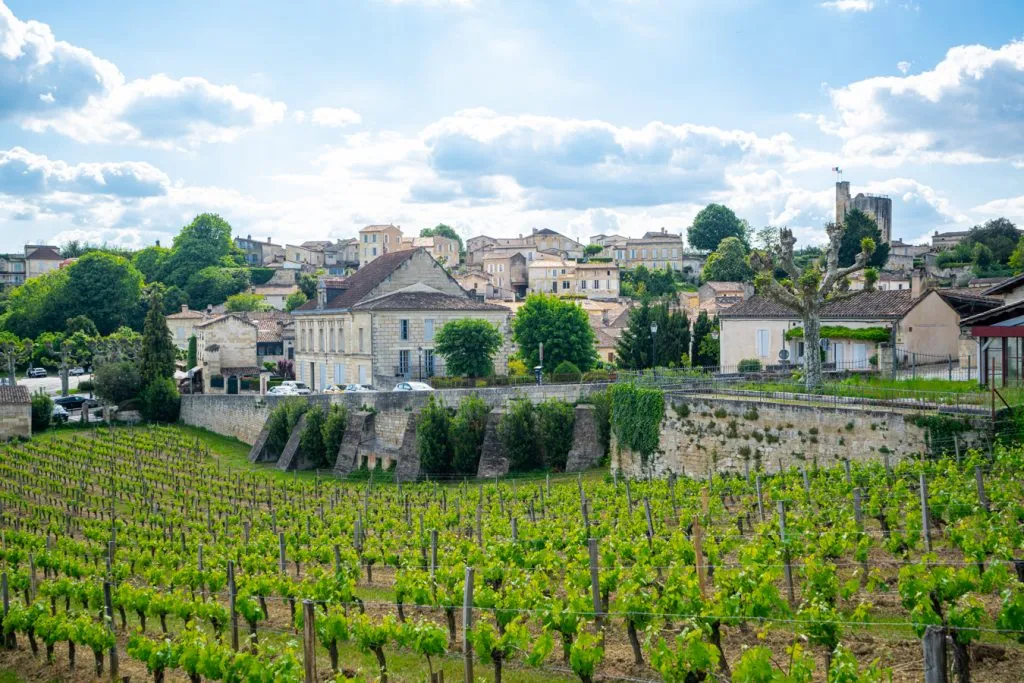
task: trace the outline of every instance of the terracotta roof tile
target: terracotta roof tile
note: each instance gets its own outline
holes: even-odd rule
[[[10,405],[15,404],[31,404],[31,397],[27,388],[23,386],[10,386],[4,385],[0,387],[0,404]]]
[[[368,295],[398,268],[415,254],[418,250],[403,250],[382,255],[360,268],[352,275],[342,280],[332,282],[335,286],[328,289],[341,290],[329,299],[325,308],[330,310],[347,309],[352,307]],[[295,310],[299,312],[313,311],[317,310],[317,303],[314,298]]]

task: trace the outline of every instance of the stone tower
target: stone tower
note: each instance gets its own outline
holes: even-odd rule
[[[891,243],[892,223],[892,199],[886,196],[859,193],[851,199],[850,192],[850,186],[848,181],[841,181],[836,183],[836,222],[840,224],[851,209],[857,209],[874,218],[878,226],[882,242]]]

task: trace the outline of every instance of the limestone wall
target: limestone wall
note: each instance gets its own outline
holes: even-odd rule
[[[572,403],[605,388],[605,384],[562,384],[558,385],[439,390],[434,392],[374,392],[351,394],[311,396],[307,400],[325,403],[346,403],[352,409],[364,405],[376,408],[377,414],[375,422],[377,437],[383,446],[397,450],[401,445],[402,435],[410,412],[421,409],[432,394],[449,406],[457,406],[463,397],[469,394],[476,394],[493,408],[502,407],[515,398],[527,398],[536,403],[553,397]],[[233,436],[250,445],[255,443],[270,413],[285,397],[249,395],[203,395],[181,396],[181,421],[186,424],[200,427],[225,435]]]
[[[31,408],[29,404],[5,404],[0,406],[0,441],[18,437],[30,438],[32,434],[31,423]]]
[[[913,415],[872,408],[846,407],[829,408],[804,405],[736,400],[695,400],[666,394],[665,415],[660,428],[660,449],[643,463],[639,453],[619,449],[613,431],[611,447],[611,467],[630,477],[664,476],[670,473],[702,476],[711,471],[744,473],[748,466],[752,472],[759,466],[767,472],[802,464],[828,466],[845,459],[856,461],[882,460],[887,456],[893,464],[913,453],[928,452],[926,429],[913,424]],[[959,436],[965,447],[974,442],[976,434],[969,432]]]

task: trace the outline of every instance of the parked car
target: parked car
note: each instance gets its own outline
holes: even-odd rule
[[[77,410],[81,409],[83,405],[89,401],[88,397],[80,395],[70,395],[53,399],[54,404],[62,407],[67,410]]]
[[[396,384],[393,391],[397,392],[402,391],[434,391],[433,387],[423,382],[401,382]]]
[[[287,380],[278,385],[282,387],[288,387],[295,391],[295,395],[309,395],[312,393],[309,387],[304,382],[292,380]]]
[[[294,387],[282,385],[279,385],[268,389],[268,395],[279,396],[297,396],[299,395],[297,391]]]
[[[332,395],[336,394],[340,394],[345,391],[345,387],[341,385],[331,385],[322,391],[325,394]]]
[[[82,376],[88,373],[86,371],[83,367],[77,367],[71,368],[68,372],[69,376]]]
[[[372,386],[356,384],[349,384],[344,386],[344,392],[349,393],[353,393],[370,392],[374,391]]]
[[[44,378],[48,376],[46,369],[41,367],[36,367],[29,369],[26,377],[33,378]]]
[[[66,423],[69,418],[69,412],[62,406],[55,403],[51,415],[51,421],[55,423]]]

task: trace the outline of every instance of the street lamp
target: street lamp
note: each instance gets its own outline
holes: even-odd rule
[[[650,324],[650,328],[652,339],[652,352],[651,359],[652,375],[656,377],[656,335],[658,328],[657,322],[653,322]]]
[[[421,382],[423,378],[422,371],[423,350],[422,346],[417,347],[418,353],[418,378]]]

